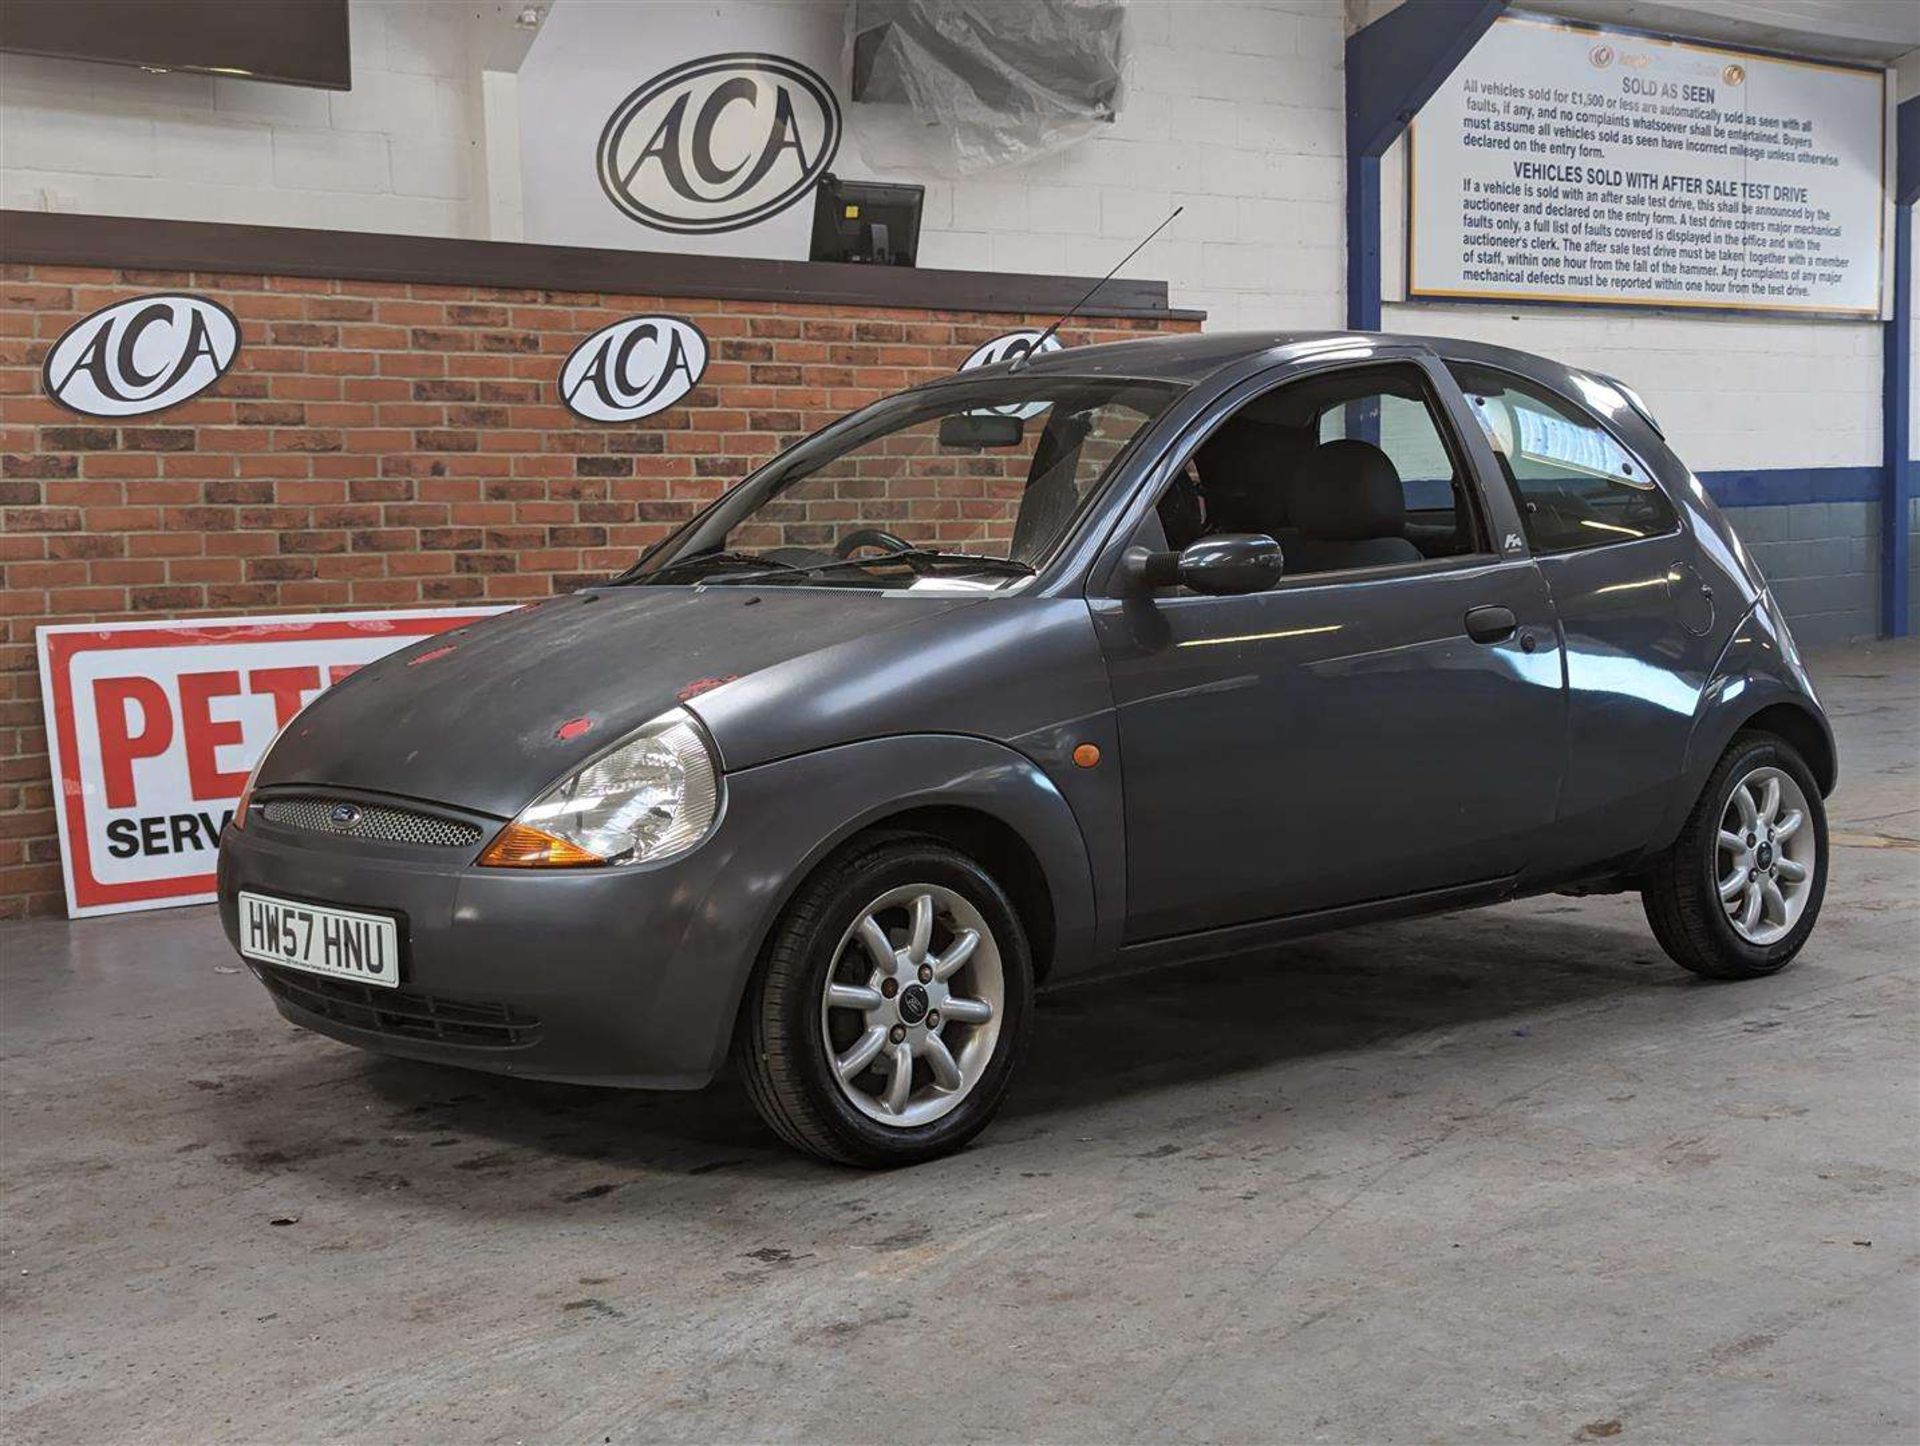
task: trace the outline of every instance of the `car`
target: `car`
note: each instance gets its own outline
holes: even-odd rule
[[[1601,374],[1469,341],[1369,334],[1205,335],[1063,349],[959,374],[877,401],[799,442],[721,494],[614,578],[430,638],[354,672],[296,715],[260,760],[223,838],[217,879],[225,933],[289,1021],[371,1050],[536,1078],[675,1090],[705,1086],[731,1062],[770,1127],[797,1148],[855,1166],[905,1165],[956,1150],[994,1117],[1034,1032],[1034,991],[1098,973],[1249,953],[1316,931],[1559,892],[1640,891],[1655,938],[1681,966],[1717,980],[1779,971],[1808,941],[1824,896],[1835,741],[1778,605],[1740,540],[1632,390]]]

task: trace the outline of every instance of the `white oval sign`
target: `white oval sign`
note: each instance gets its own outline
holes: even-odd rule
[[[598,421],[627,422],[663,411],[686,396],[702,376],[708,360],[707,340],[697,327],[679,319],[661,316],[644,316],[625,319],[592,333],[569,354],[560,371],[561,401],[579,416]]]
[[[48,395],[70,410],[94,417],[123,417],[147,414],[181,403],[205,390],[230,368],[239,348],[239,326],[232,312],[214,300],[186,294],[157,294],[130,299],[96,311],[67,330],[53,345],[42,368],[43,384]]]
[[[1040,355],[1061,350],[1063,346],[1057,334],[1047,336],[1044,342],[1039,341],[1045,332],[1041,328],[1010,332],[994,338],[975,349],[960,366],[960,372],[1006,362],[1010,362],[1035,351],[1037,342]]]
[[[776,55],[733,53],[700,58],[660,73],[630,94],[612,113],[598,141],[597,164],[601,186],[612,203],[637,221],[657,229],[685,233],[719,233],[756,224],[801,200],[834,159],[842,131],[840,106],[828,83],[805,65]]]
[[[1042,355],[1064,349],[1057,334],[1044,336],[1044,329],[1027,329],[1006,333],[992,339],[975,349],[958,368],[962,372],[1011,361],[1038,351]],[[1049,402],[984,409],[998,414],[1026,419],[1047,409]]]

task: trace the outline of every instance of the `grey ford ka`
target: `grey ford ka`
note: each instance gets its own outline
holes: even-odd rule
[[[1640,400],[1618,381],[1512,351],[1448,340],[1365,335],[1208,336],[1069,349],[957,376],[874,403],[778,455],[609,582],[442,634],[358,671],[298,714],[260,762],[221,845],[220,906],[227,935],[290,1021],[373,1050],[539,1078],[678,1090],[706,1085],[731,1058],[768,1125],[796,1147],[861,1166],[913,1162],[956,1149],[984,1127],[1006,1095],[1032,1029],[1034,989],[1102,971],[1252,951],[1313,931],[1553,892],[1640,891],[1654,936],[1681,966],[1721,980],[1769,975],[1802,950],[1823,900],[1834,739],[1765,579]]]

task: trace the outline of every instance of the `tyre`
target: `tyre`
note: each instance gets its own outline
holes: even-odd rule
[[[902,1166],[956,1151],[986,1126],[999,1107],[1024,1050],[1032,1008],[1033,970],[1026,934],[1006,892],[977,861],[932,838],[894,835],[858,845],[828,863],[805,883],[777,926],[743,1005],[736,1050],[750,1098],[766,1122],[791,1145],[831,1160],[866,1167]]]
[[[1799,953],[1815,925],[1825,892],[1828,854],[1827,822],[1819,789],[1803,759],[1789,743],[1768,733],[1739,733],[1715,770],[1677,839],[1649,868],[1643,887],[1643,905],[1657,940],[1674,961],[1697,974],[1720,979],[1753,979],[1779,971]]]

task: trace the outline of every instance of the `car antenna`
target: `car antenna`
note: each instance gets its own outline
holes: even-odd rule
[[[1017,372],[1039,353],[1049,339],[1069,320],[1141,250],[1184,211],[1184,204],[1177,207],[1103,277],[1065,314],[1046,328],[1032,346],[1010,365],[1009,372]]]

